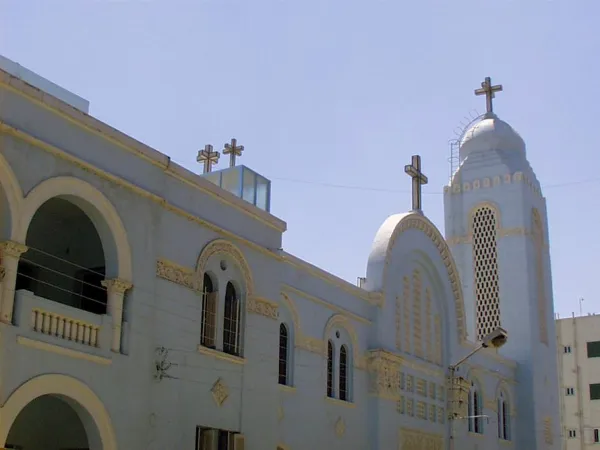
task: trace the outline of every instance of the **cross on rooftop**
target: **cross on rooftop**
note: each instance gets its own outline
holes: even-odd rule
[[[412,179],[412,211],[421,211],[421,198],[422,194],[421,190],[421,186],[428,183],[428,179],[421,171],[421,157],[418,155],[413,155],[411,160],[411,164],[405,166],[405,173],[409,175]]]
[[[202,162],[204,165],[203,173],[208,173],[212,171],[212,165],[217,164],[220,156],[220,153],[217,151],[213,151],[213,145],[207,144],[204,149],[198,152],[197,158],[197,162]]]
[[[492,99],[495,98],[495,92],[499,92],[503,90],[502,85],[497,85],[493,86],[490,77],[486,77],[484,81],[481,84],[481,88],[474,91],[476,96],[482,95],[486,95],[486,105],[487,113],[493,113],[493,106]]]
[[[233,137],[230,144],[224,144],[223,154],[227,155],[228,153],[230,156],[230,167],[235,167],[236,156],[240,156],[244,150],[244,146],[240,145],[239,147],[237,144],[237,140]]]

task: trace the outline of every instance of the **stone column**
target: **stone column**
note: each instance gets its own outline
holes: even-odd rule
[[[3,276],[0,291],[0,320],[5,323],[12,324],[15,295],[15,286],[16,282],[18,265],[20,256],[28,250],[27,246],[13,241],[5,241],[0,244],[0,252],[2,259]]]
[[[107,290],[107,299],[108,313],[112,318],[112,341],[111,350],[114,352],[120,353],[121,349],[121,332],[123,316],[123,310],[124,296],[125,292],[131,288],[132,284],[126,281],[119,279],[108,279],[101,282],[101,283]]]

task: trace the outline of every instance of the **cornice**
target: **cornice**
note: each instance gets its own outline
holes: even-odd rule
[[[525,183],[535,195],[543,198],[542,192],[534,181],[521,171],[518,171],[513,173],[508,173],[491,177],[486,177],[469,181],[461,182],[456,182],[454,181],[449,185],[444,186],[444,194],[454,195],[481,189],[485,189],[494,188],[499,186],[508,184]]]
[[[91,116],[67,104],[45,92],[30,85],[0,69],[0,85],[12,92],[24,97],[86,131],[104,139],[124,150],[155,166],[160,168],[167,174],[186,184],[207,194],[255,219],[280,232],[284,232],[287,227],[285,222],[269,213],[260,209],[224,190],[202,177],[171,161],[170,157],[134,139]]]

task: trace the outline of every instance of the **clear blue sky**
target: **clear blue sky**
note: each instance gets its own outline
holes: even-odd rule
[[[289,0],[269,1],[179,0],[0,0],[0,53],[91,101],[91,114],[168,155],[192,170],[202,171],[195,160],[197,151],[209,142],[217,148],[234,136],[247,148],[240,162],[273,179],[272,212],[289,223],[283,240],[285,249],[352,282],[364,274],[373,236],[387,215],[410,209],[409,181],[402,170],[413,152],[421,154],[430,183],[425,189],[425,213],[443,230],[442,186],[448,181],[449,140],[464,116],[473,110],[484,111],[485,101],[472,93],[486,75],[505,87],[495,100],[495,111],[521,134],[528,144],[528,157],[543,186],[548,202],[556,311],[563,315],[579,310],[578,297],[585,297],[584,312],[600,311],[598,288],[600,241],[596,235],[600,221],[600,134],[598,122],[600,99],[600,3],[596,0],[365,1]]]

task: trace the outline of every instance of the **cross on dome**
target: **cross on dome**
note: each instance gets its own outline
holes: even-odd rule
[[[481,84],[481,88],[474,91],[476,96],[482,95],[486,95],[486,105],[487,113],[489,114],[493,113],[493,104],[492,99],[495,98],[495,92],[499,92],[503,90],[503,85],[492,85],[491,77],[486,77],[484,81]]]

